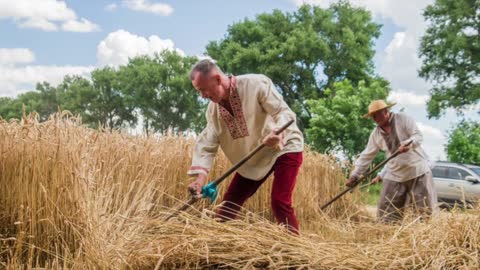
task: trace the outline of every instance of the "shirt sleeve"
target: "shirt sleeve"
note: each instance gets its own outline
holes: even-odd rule
[[[278,126],[281,126],[287,123],[288,121],[296,119],[296,115],[289,107],[275,88],[273,82],[267,77],[262,75],[263,78],[257,94],[258,100],[262,108],[270,115]]]
[[[371,134],[369,138],[367,146],[357,159],[354,164],[355,167],[351,174],[351,176],[357,177],[357,178],[361,176],[366,170],[375,157],[376,155],[380,150],[380,149],[374,138],[376,130],[374,130]]]
[[[384,177],[387,172],[387,166],[383,166],[382,170],[376,175],[380,176],[381,179],[384,179]]]
[[[401,142],[403,144],[408,143],[406,142],[412,141],[412,148],[416,148],[416,147],[420,146],[423,141],[423,136],[421,132],[418,128],[415,121],[412,117],[405,115],[403,115],[404,121],[404,125],[407,135],[408,133],[409,138]]]
[[[187,173],[190,176],[201,174],[207,175],[212,167],[213,161],[218,149],[219,145],[218,133],[213,121],[213,114],[214,106],[209,106],[206,113],[207,123],[206,127],[197,138],[193,153],[192,164]]]

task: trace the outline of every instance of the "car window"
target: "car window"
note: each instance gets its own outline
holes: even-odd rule
[[[433,177],[446,178],[447,178],[447,172],[448,168],[447,167],[439,166],[435,166],[432,170]]]
[[[461,180],[465,180],[466,176],[470,176],[471,174],[466,171],[462,169],[456,168],[448,168],[448,178],[452,179]]]

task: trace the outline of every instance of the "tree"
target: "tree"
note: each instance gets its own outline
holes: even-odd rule
[[[480,123],[476,122],[462,121],[459,125],[450,132],[447,144],[445,149],[447,153],[448,160],[454,162],[470,164],[476,164],[480,165]]]
[[[363,81],[359,82],[358,86],[354,86],[350,81],[346,80],[334,84],[332,89],[327,89],[324,93],[326,98],[315,100],[309,100],[307,103],[313,115],[310,121],[310,127],[306,131],[307,138],[311,143],[314,149],[323,152],[327,152],[342,153],[351,160],[357,154],[363,150],[375,125],[371,119],[366,119],[362,117],[366,112],[369,104],[372,100],[379,99],[384,99],[388,96],[389,88],[388,83],[382,79],[376,79],[368,87]]]
[[[134,106],[126,102],[117,78],[117,73],[112,67],[105,67],[101,69],[95,69],[91,74],[94,91],[95,90],[96,94],[90,102],[90,107],[88,108],[91,118],[97,120],[101,125],[110,127],[111,129],[115,128],[119,128],[127,125],[132,126],[136,125],[137,119],[133,114]]]
[[[211,42],[207,47],[207,54],[217,60],[219,65],[227,72],[238,74],[247,73],[262,73],[270,77],[288,104],[299,116],[299,123],[302,129],[308,126],[308,121],[311,115],[305,101],[309,99],[316,99],[325,97],[323,90],[327,88],[333,89],[333,83],[347,79],[354,85],[363,80],[368,84],[373,74],[373,39],[378,37],[380,26],[372,21],[370,13],[361,8],[354,8],[347,3],[342,1],[326,9],[306,5],[301,7],[294,13],[283,13],[277,10],[270,14],[265,13],[257,16],[255,20],[246,19],[242,22],[236,23],[230,26],[224,39],[217,42]]]
[[[430,91],[431,96],[428,102],[428,116],[438,118],[448,108],[454,108],[459,111],[469,105],[478,104],[480,97],[480,38],[479,34],[480,28],[480,0],[436,0],[434,4],[428,6],[423,15],[430,24],[422,38],[420,49],[423,63],[419,73],[421,77],[425,78],[434,82],[434,86]]]
[[[15,118],[17,119],[21,119],[22,115],[22,104],[19,99],[8,97],[0,97],[0,115],[3,119],[8,120]]]
[[[105,67],[100,69],[95,69],[91,74],[91,81],[79,76],[66,76],[63,81],[58,87],[59,96],[62,109],[68,110],[81,116],[84,123],[96,128],[99,126],[108,127],[111,129],[135,125],[136,119],[133,113],[133,108],[127,106],[119,87],[116,72],[112,67]]]
[[[150,130],[163,132],[168,128],[172,128],[176,131],[184,131],[190,128],[197,130],[205,122],[203,114],[205,106],[196,95],[188,76],[191,67],[197,59],[193,57],[185,57],[178,55],[176,52],[165,51],[152,57],[142,56],[131,59],[127,65],[119,68],[119,82],[121,85],[127,104],[135,107],[142,117],[143,127],[147,132]]]
[[[162,68],[160,75],[161,82],[158,86],[158,99],[155,104],[155,110],[158,116],[152,124],[155,129],[163,131],[172,127],[175,131],[184,131],[188,129],[199,131],[205,127],[206,120],[204,114],[206,107],[206,102],[202,102],[193,87],[188,75],[191,68],[198,59],[191,57],[183,57],[175,53],[166,51],[159,56],[158,61]]]
[[[91,105],[91,100],[95,99],[96,93],[93,87],[91,82],[87,79],[79,76],[70,76],[66,75],[61,84],[58,85],[57,89],[59,97],[59,101],[61,109],[70,111],[73,114],[81,116],[84,123],[89,125],[92,127],[97,127],[98,123],[96,118],[91,117],[89,109]]]
[[[49,84],[47,81],[42,83],[37,83],[36,88],[38,95],[34,95],[33,97],[30,97],[28,102],[32,104],[31,110],[36,111],[39,115],[41,121],[46,120],[52,114],[57,112],[59,108],[59,105],[57,89]],[[25,97],[20,96],[19,98],[22,103],[28,103],[24,99]]]
[[[39,116],[40,120],[43,121],[58,110],[58,105],[56,93],[56,88],[51,86],[47,81],[42,83],[37,83],[35,91],[30,91],[20,94],[16,98],[4,97],[0,98],[0,114],[4,119],[9,120],[13,118],[20,119],[25,109],[25,113],[36,112]]]

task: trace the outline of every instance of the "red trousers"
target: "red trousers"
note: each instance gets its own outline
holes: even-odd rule
[[[303,152],[296,153],[287,153],[278,157],[272,168],[266,176],[262,179],[257,181],[246,178],[236,173],[227,191],[224,196],[222,205],[217,213],[217,217],[225,221],[226,220],[234,219],[241,207],[249,197],[251,197],[264,182],[273,171],[274,177],[271,198],[271,204],[274,216],[280,224],[284,224],[292,232],[298,234],[299,230],[299,225],[292,206],[292,194],[296,183],[298,172],[303,160]]]

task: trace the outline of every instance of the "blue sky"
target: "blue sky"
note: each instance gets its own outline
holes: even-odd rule
[[[67,74],[76,74],[88,77],[89,71],[108,64],[114,66],[126,63],[128,58],[140,54],[150,54],[163,49],[176,50],[187,55],[201,55],[209,41],[222,39],[229,25],[247,18],[253,19],[256,14],[279,9],[285,12],[293,12],[302,2],[327,7],[334,0],[278,0],[274,1],[234,0],[227,1],[215,0],[191,1],[129,0],[106,1],[0,0],[0,96],[12,96],[34,89],[34,84],[39,81],[47,81],[55,85]],[[389,100],[398,103],[393,110],[403,109],[408,114],[415,116],[418,125],[424,134],[424,147],[433,159],[446,158],[442,147],[446,140],[446,131],[460,120],[452,110],[439,120],[431,120],[426,117],[425,104],[431,84],[420,79],[416,74],[421,62],[417,55],[419,40],[427,27],[420,12],[434,0],[351,0],[352,5],[366,7],[371,12],[375,21],[383,25],[381,37],[376,41],[376,54],[374,58],[377,73],[391,82],[392,90]],[[466,111],[467,118],[479,121],[478,106]]]

